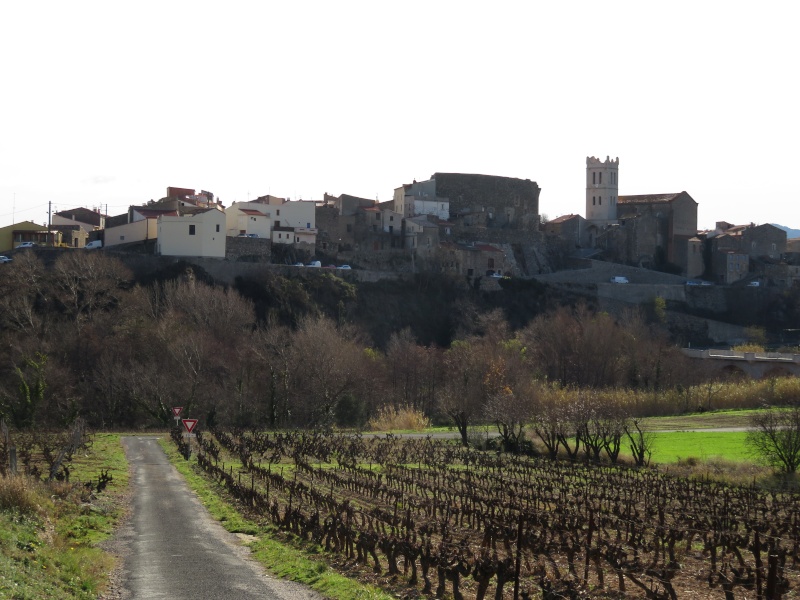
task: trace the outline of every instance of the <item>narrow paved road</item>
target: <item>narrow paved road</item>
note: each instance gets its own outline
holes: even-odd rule
[[[254,599],[269,600],[322,598],[317,594],[300,585],[273,578],[247,557],[247,549],[238,544],[236,538],[213,520],[168,460],[155,437],[123,437],[123,445],[133,469],[132,515],[129,525],[120,533],[124,564],[120,579],[119,598],[180,600],[185,599]]]

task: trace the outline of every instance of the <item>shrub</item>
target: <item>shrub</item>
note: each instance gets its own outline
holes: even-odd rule
[[[405,406],[399,408],[389,405],[385,405],[378,410],[378,414],[371,418],[368,423],[368,429],[375,431],[406,430],[420,431],[430,427],[430,421],[422,412],[411,407]]]

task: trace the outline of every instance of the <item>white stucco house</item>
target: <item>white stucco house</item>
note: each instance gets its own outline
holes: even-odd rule
[[[175,209],[149,209],[141,207],[130,207],[128,215],[128,222],[119,226],[105,227],[104,246],[109,247],[117,245],[151,241],[156,239],[158,234],[158,220],[163,216],[177,217],[178,213]]]
[[[226,215],[223,211],[216,208],[209,208],[186,212],[180,216],[161,216],[158,220],[158,238],[156,248],[156,253],[165,256],[181,256],[225,258]]]
[[[261,237],[269,237],[273,243],[286,244],[316,244],[317,231],[315,222],[316,214],[316,201],[291,201],[281,198],[268,195],[246,203],[234,203],[231,208],[235,207],[239,212],[250,211],[246,213],[248,217],[257,219],[257,213],[266,214],[269,221],[269,229],[264,233],[260,230],[250,229],[256,225],[256,221],[235,221],[239,223],[246,222],[248,226],[247,230],[243,232],[239,229],[231,228],[230,224],[240,217],[228,216],[229,230],[228,235],[237,235],[241,233],[256,233]]]
[[[272,227],[270,206],[252,202],[235,202],[225,210],[226,218],[226,235],[233,237],[243,234],[256,235],[261,238],[269,238]]]

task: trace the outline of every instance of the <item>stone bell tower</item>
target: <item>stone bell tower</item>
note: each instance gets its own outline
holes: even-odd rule
[[[617,220],[618,178],[619,159],[610,160],[608,156],[604,162],[594,157],[586,157],[586,209],[585,216],[586,220],[600,224],[608,224]]]

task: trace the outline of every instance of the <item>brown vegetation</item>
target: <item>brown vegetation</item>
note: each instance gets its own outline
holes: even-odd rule
[[[612,458],[625,419],[731,407],[752,407],[800,400],[798,386],[787,380],[727,385],[692,367],[656,324],[635,312],[616,318],[581,305],[544,311],[536,299],[541,286],[529,286],[502,292],[507,309],[486,310],[485,298],[472,289],[456,298],[445,278],[422,278],[408,286],[411,297],[392,287],[392,295],[357,288],[328,273],[302,281],[263,272],[226,289],[181,264],[137,278],[118,260],[101,253],[65,252],[48,266],[30,252],[0,269],[0,413],[13,427],[64,426],[80,415],[94,428],[164,427],[172,422],[171,406],[184,406],[184,413],[211,424],[269,427],[362,427],[384,407],[410,408],[436,423],[456,426],[466,446],[470,426],[484,422],[497,430],[507,451],[527,451],[531,438],[568,455]],[[528,309],[517,306],[523,297],[532,299]],[[383,312],[377,312],[376,299],[381,299]],[[572,441],[580,430],[585,441]],[[549,433],[546,423],[558,423]]]

